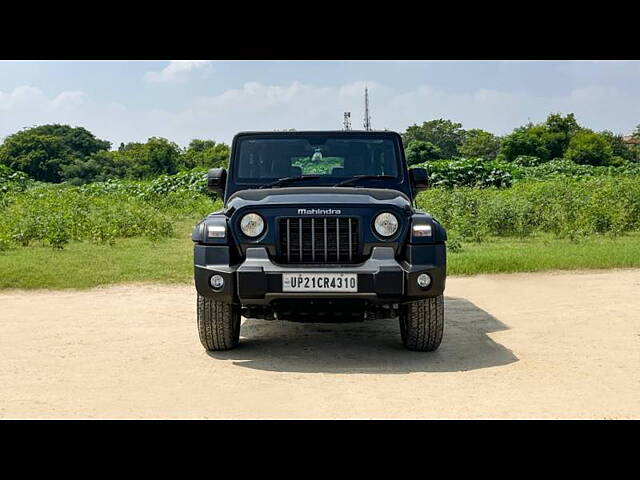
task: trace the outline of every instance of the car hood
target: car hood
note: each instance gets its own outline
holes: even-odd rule
[[[409,198],[403,193],[396,190],[368,188],[333,187],[287,187],[285,188],[255,189],[240,190],[236,192],[227,199],[226,209],[231,211],[250,205],[257,207],[264,205],[275,206],[292,205],[311,208],[317,208],[321,206],[334,206],[360,205],[364,204],[369,206],[380,205],[392,205],[402,209],[410,208],[411,203]]]

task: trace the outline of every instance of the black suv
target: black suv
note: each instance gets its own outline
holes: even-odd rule
[[[320,132],[244,132],[233,138],[228,175],[225,169],[211,169],[208,174],[208,187],[224,198],[224,208],[207,216],[193,231],[198,330],[202,344],[208,350],[226,350],[238,345],[241,317],[298,321],[350,321],[398,317],[403,344],[410,350],[432,351],[438,348],[442,338],[444,322],[443,294],[446,276],[446,231],[434,218],[412,206],[416,194],[427,187],[427,172],[421,168],[407,169],[401,138],[396,132],[348,131]]]

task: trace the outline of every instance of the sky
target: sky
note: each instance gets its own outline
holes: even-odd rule
[[[59,123],[85,127],[99,138],[111,141],[115,149],[121,142],[144,141],[153,136],[167,138],[184,147],[194,138],[209,139],[229,143],[236,132],[251,130],[317,130],[342,128],[343,112],[350,111],[354,130],[363,128],[365,84],[369,88],[372,128],[403,131],[412,124],[442,117],[462,124],[465,129],[480,128],[501,136],[528,122],[541,122],[550,112],[574,113],[580,124],[592,129],[628,134],[640,123],[640,61],[197,61],[8,61],[0,62],[0,139],[21,129],[47,123]]]

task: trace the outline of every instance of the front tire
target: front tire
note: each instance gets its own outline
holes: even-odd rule
[[[207,351],[214,351],[227,350],[235,348],[239,342],[240,326],[241,315],[238,307],[230,304],[208,298],[198,294],[197,301],[197,322],[200,341]]]
[[[435,351],[439,346],[442,340],[444,325],[444,301],[443,294],[439,296],[412,302],[401,307],[399,318],[402,342],[407,349],[414,351]]]

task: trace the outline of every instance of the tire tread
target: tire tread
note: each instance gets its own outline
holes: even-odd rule
[[[208,298],[198,294],[197,301],[197,320],[199,336],[201,342],[204,348],[209,351],[229,350],[237,346],[239,339],[240,319],[240,315],[236,307],[230,304]]]
[[[443,294],[439,296],[420,300],[412,302],[405,306],[400,318],[400,326],[402,330],[403,343],[407,349],[415,351],[433,351],[438,348],[442,340],[444,325],[444,301]]]

